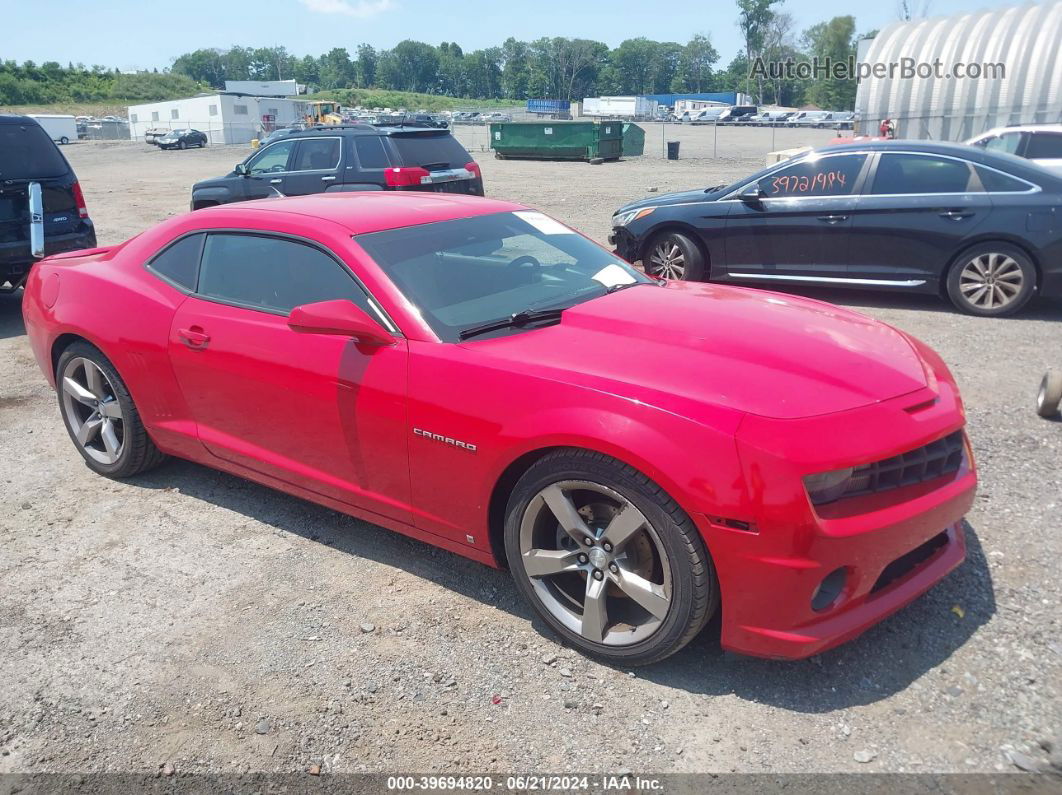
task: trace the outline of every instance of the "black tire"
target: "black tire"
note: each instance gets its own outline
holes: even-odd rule
[[[1038,391],[1037,400],[1037,412],[1041,417],[1048,418],[1052,417],[1059,413],[1059,407],[1062,402],[1062,371],[1050,371],[1044,375]]]
[[[646,272],[659,278],[678,279],[689,281],[706,281],[707,271],[705,257],[697,244],[686,234],[673,230],[666,230],[653,236],[645,247],[641,260]],[[677,265],[671,265],[666,258],[657,261],[657,255],[663,256],[665,250],[669,252],[678,251],[681,255],[681,269],[677,270]],[[671,257],[671,262],[676,262],[675,257]]]
[[[59,143],[62,145],[68,145],[70,142],[68,137],[64,136],[63,135],[60,139]]]
[[[568,644],[583,653],[617,665],[631,666],[655,663],[677,652],[698,634],[716,610],[719,600],[716,573],[709,554],[693,522],[663,489],[637,470],[603,454],[579,449],[565,449],[548,454],[530,467],[515,485],[507,505],[504,530],[506,556],[518,589],[539,617]],[[657,542],[664,551],[671,583],[670,602],[666,613],[652,633],[637,642],[624,645],[612,645],[592,641],[566,626],[554,616],[543,602],[527,573],[521,551],[521,526],[537,495],[548,486],[571,481],[584,481],[597,484],[619,495],[640,511],[655,533]]]
[[[91,469],[99,474],[113,478],[125,478],[140,474],[156,467],[167,458],[155,445],[148,434],[124,382],[112,364],[100,350],[87,342],[79,341],[68,346],[59,357],[56,369],[59,407],[67,430],[75,447]],[[63,376],[72,360],[79,358],[88,360],[99,368],[106,377],[121,410],[122,420],[122,448],[114,464],[106,464],[94,459],[77,439],[64,404]]]
[[[975,245],[961,252],[953,261],[948,272],[946,286],[948,295],[954,306],[964,313],[985,317],[1001,317],[1016,313],[1030,301],[1037,289],[1037,271],[1030,258],[1020,249],[1009,244],[998,242],[988,242]],[[982,279],[986,286],[986,292],[980,292],[978,266],[983,269],[999,266],[1002,278],[991,276]],[[1019,286],[1012,294],[1013,285]]]
[[[184,140],[180,140],[178,144],[178,148],[182,150],[184,150],[187,148],[187,144]]]

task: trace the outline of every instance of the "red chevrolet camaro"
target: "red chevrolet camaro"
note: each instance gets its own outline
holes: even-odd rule
[[[738,652],[780,658],[803,658],[851,638],[927,590],[964,560],[963,518],[977,484],[959,395],[949,370],[931,349],[896,329],[853,312],[804,298],[709,284],[653,281],[588,239],[539,212],[508,202],[445,194],[347,193],[249,202],[178,216],[118,246],[52,256],[34,267],[23,302],[28,337],[77,449],[94,471],[114,478],[135,475],[173,455],[233,473],[498,567],[508,565],[523,596],[566,643],[624,665],[654,662],[680,649],[721,609],[722,645]]]

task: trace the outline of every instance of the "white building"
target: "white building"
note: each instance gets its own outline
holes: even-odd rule
[[[206,133],[211,144],[235,144],[248,143],[265,131],[289,125],[304,118],[306,111],[306,102],[282,98],[219,93],[182,99],[136,105],[128,107],[130,139],[141,140],[149,129],[170,129],[193,128]]]
[[[292,97],[301,93],[295,80],[278,80],[276,81],[225,81],[225,91],[229,93],[239,93],[265,97]]]

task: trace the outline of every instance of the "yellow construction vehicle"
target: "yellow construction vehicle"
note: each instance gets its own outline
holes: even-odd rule
[[[337,125],[342,123],[343,119],[339,112],[339,103],[327,101],[306,101],[308,112],[304,117],[306,125]]]

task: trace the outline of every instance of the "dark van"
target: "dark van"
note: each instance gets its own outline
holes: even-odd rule
[[[96,237],[76,175],[51,138],[35,120],[25,116],[0,114],[0,292],[12,292],[22,285],[34,261],[42,256],[78,249],[96,247]]]

